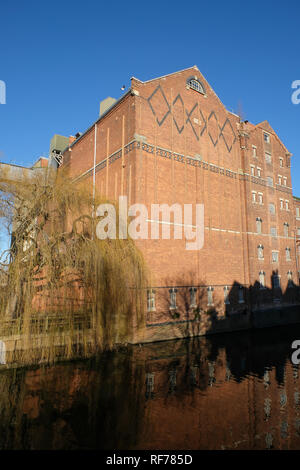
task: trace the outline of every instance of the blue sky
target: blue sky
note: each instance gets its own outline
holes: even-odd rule
[[[0,160],[29,166],[41,155],[48,156],[49,142],[54,133],[69,135],[86,129],[98,116],[99,101],[107,96],[120,97],[122,85],[129,86],[131,75],[146,80],[182,69],[196,64],[228,109],[236,111],[241,103],[245,118],[254,123],[267,119],[293,155],[292,166],[294,193],[300,197],[300,142],[299,138],[300,118],[300,106],[291,103],[291,82],[300,78],[299,2],[291,0],[287,2],[261,1],[198,2],[136,1],[127,2],[79,1],[28,1],[0,2],[0,80],[5,80],[7,87],[7,105],[0,105]]]

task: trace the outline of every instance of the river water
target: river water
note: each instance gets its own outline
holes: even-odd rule
[[[291,363],[291,344],[296,339],[300,339],[300,325],[183,340],[170,341],[126,348],[113,353],[106,353],[92,360],[63,363],[54,366],[25,369],[6,370],[0,372],[0,449],[190,449],[300,449],[300,369]]]

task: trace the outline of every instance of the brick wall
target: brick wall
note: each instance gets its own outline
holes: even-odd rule
[[[240,118],[227,110],[196,67],[145,82],[133,78],[130,91],[110,111],[77,140],[65,154],[64,164],[72,178],[84,182],[92,188],[94,158],[96,162],[95,181],[97,191],[115,201],[119,195],[127,195],[129,204],[141,203],[146,205],[151,220],[151,203],[164,204],[204,204],[204,247],[200,250],[186,251],[185,240],[172,240],[173,226],[171,226],[171,240],[137,240],[137,245],[142,251],[151,273],[150,285],[157,289],[177,287],[178,296],[182,286],[206,286],[203,296],[207,295],[207,286],[213,286],[213,302],[218,314],[238,312],[242,309],[235,289],[242,285],[249,293],[253,286],[259,289],[259,273],[265,273],[266,303],[274,300],[270,293],[273,275],[279,273],[281,294],[286,291],[289,276],[298,285],[295,245],[295,206],[300,203],[292,197],[290,166],[290,154],[267,121],[256,125],[240,122]],[[161,295],[157,297],[156,311],[151,312],[151,322],[170,322],[170,312]],[[192,77],[202,84],[201,93],[191,88],[188,82]],[[224,286],[230,289],[230,304],[224,305]],[[263,246],[263,259],[258,259],[258,246]],[[257,219],[261,219],[261,233],[257,233]],[[278,253],[278,261],[272,261],[274,252]],[[286,248],[290,249],[290,261],[286,256]],[[274,204],[274,215],[270,211],[270,204]],[[288,225],[288,234],[285,230],[284,224]],[[203,302],[206,311],[207,298]],[[245,304],[250,300],[246,295]],[[152,225],[149,221],[149,233]]]

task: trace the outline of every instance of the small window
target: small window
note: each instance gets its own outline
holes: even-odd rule
[[[154,388],[154,382],[155,374],[153,373],[147,373],[146,376],[146,397],[148,398],[152,395]]]
[[[257,218],[256,221],[256,232],[259,234],[261,234],[262,230],[262,220],[261,218]]]
[[[280,167],[283,167],[283,158],[279,158],[279,163]]]
[[[280,209],[283,210],[284,208],[284,200],[282,199],[280,199]]]
[[[265,273],[262,271],[260,271],[259,276],[259,280],[260,288],[264,288],[265,286]]]
[[[299,239],[300,235],[300,228],[298,228],[297,231],[297,236]]]
[[[263,245],[258,245],[258,259],[263,260],[264,258],[264,249]]]
[[[258,201],[261,206],[263,203],[263,194],[262,193],[258,193]]]
[[[293,273],[290,271],[289,270],[287,274],[288,282],[288,287],[291,287],[293,283]]]
[[[192,286],[189,290],[190,294],[190,308],[195,308],[197,307],[196,296],[197,288],[193,287]]]
[[[255,159],[257,156],[257,150],[256,146],[252,145],[252,155]]]
[[[278,274],[274,274],[276,275],[273,275],[273,287],[274,289],[279,288],[280,288],[280,276]]]
[[[272,162],[272,158],[271,154],[267,153],[265,153],[265,159],[267,164],[271,164]]]
[[[264,140],[266,143],[270,143],[270,135],[266,133],[264,133],[263,136],[264,136]]]
[[[286,261],[291,261],[291,252],[290,248],[286,248]]]
[[[255,176],[255,166],[252,166],[251,164],[251,176]]]
[[[300,216],[300,208],[298,207],[296,207],[296,217],[299,218]]]
[[[238,296],[238,302],[241,303],[239,304],[244,303],[244,290],[243,286],[240,285],[239,287]]]
[[[286,210],[289,211],[289,201],[287,200],[286,199],[285,204]]]
[[[282,185],[282,176],[280,175],[278,175],[278,184],[281,185]]]
[[[273,187],[273,178],[271,177],[267,177],[267,182],[268,186]]]
[[[260,177],[261,177],[261,168],[257,167],[257,176]]]
[[[287,177],[283,177],[283,185],[286,186],[287,186]]]
[[[187,81],[187,85],[192,89],[202,94],[205,94],[205,91],[203,86],[201,82],[195,78],[192,78]]]
[[[252,202],[255,203],[256,203],[256,192],[254,191],[252,191]]]
[[[272,262],[277,263],[278,263],[278,258],[279,260],[278,253],[277,251],[276,251],[272,251]]]
[[[170,309],[175,309],[177,308],[176,301],[176,297],[177,289],[173,288],[172,287],[169,291],[170,295]]]
[[[270,203],[269,206],[269,210],[270,214],[274,215],[275,213],[275,205],[272,203]]]
[[[224,288],[224,302],[226,305],[230,304],[229,295],[229,288],[230,287],[226,286]]]
[[[277,237],[277,228],[275,227],[271,227],[270,232],[272,237]]]
[[[289,235],[289,225],[288,223],[284,223],[284,237],[286,237],[286,239]]]
[[[155,305],[155,291],[152,289],[148,289],[147,292],[147,311],[150,312],[151,312],[156,310]]]
[[[207,291],[208,299],[208,304],[206,305],[210,306],[213,306],[213,289],[214,291],[213,287],[208,287]]]

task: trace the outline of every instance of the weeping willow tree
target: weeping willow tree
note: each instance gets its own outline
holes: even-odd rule
[[[86,185],[75,185],[61,172],[57,175],[49,170],[16,182],[9,182],[2,173],[0,183],[0,218],[10,237],[10,247],[3,251],[0,258],[0,335],[5,336],[15,334],[21,337],[22,345],[14,355],[18,360],[30,354],[31,360],[52,360],[56,357],[55,348],[59,345],[63,350],[63,356],[72,357],[75,352],[85,355],[130,341],[134,330],[143,326],[144,318],[144,291],[146,284],[146,272],[142,256],[131,239],[97,239],[95,227],[99,220],[95,215],[95,208],[105,201],[99,196],[92,196]]]

